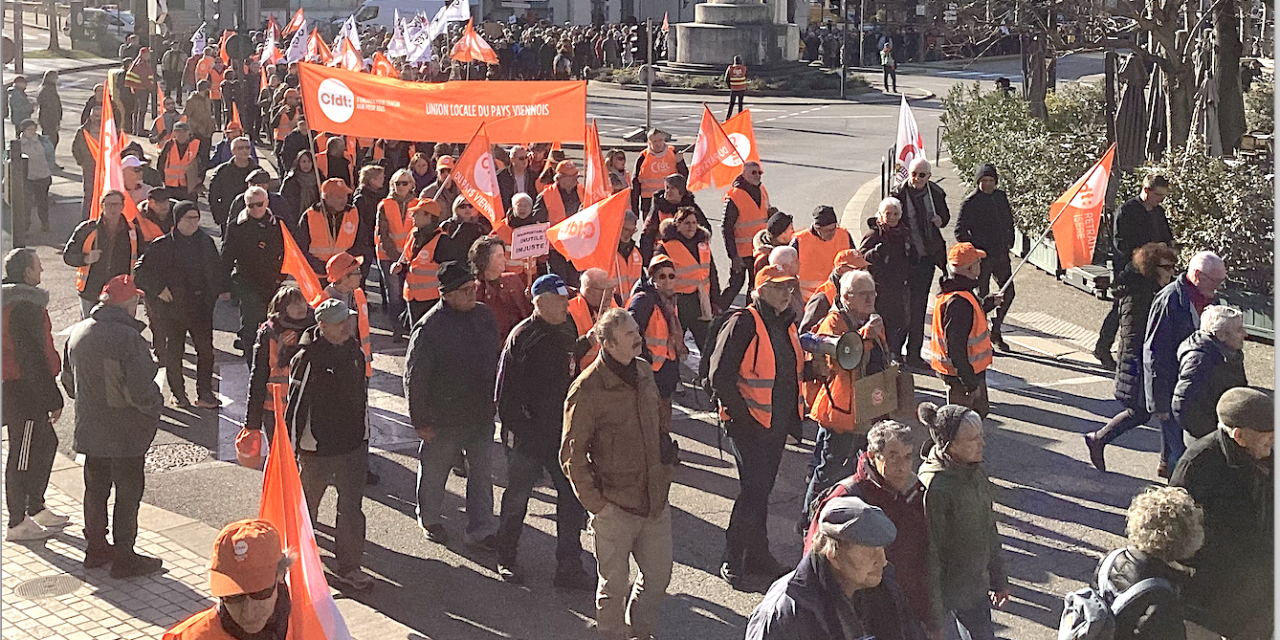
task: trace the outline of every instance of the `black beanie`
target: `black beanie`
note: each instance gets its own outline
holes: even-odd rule
[[[975,178],[975,183],[985,177],[990,177],[998,180],[998,176],[996,166],[990,163],[983,163],[977,170]]]
[[[835,210],[830,205],[820,205],[814,210],[813,215],[815,226],[827,226],[838,222]]]
[[[776,237],[793,225],[793,217],[781,211],[777,211],[770,216],[767,222],[767,229],[771,236]]]
[[[929,429],[930,437],[939,451],[944,451],[955,438],[966,417],[973,410],[960,405],[950,404],[940,407],[933,403],[926,402],[919,405],[917,412],[918,418]]]

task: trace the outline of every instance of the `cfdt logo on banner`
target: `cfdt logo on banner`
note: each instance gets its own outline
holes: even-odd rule
[[[317,91],[317,98],[324,116],[335,123],[343,123],[347,121],[353,116],[355,109],[355,96],[353,91],[341,81],[330,77],[321,82]]]

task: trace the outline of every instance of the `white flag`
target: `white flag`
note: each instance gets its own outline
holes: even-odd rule
[[[334,44],[334,50],[336,51],[340,45],[342,39],[348,39],[351,43],[356,51],[362,51],[362,47],[359,35],[359,30],[353,14],[345,21],[340,29],[337,39]]]
[[[901,182],[907,180],[910,163],[917,158],[926,158],[925,145],[912,112],[904,95],[901,101],[896,143],[897,151],[896,161],[897,165],[897,181]]]
[[[191,38],[192,45],[191,56],[202,56],[207,44],[205,33],[206,23],[202,23],[198,29],[194,33]]]
[[[397,57],[406,56],[408,52],[408,46],[406,38],[405,27],[398,10],[396,8],[394,19],[394,30],[391,38],[388,44],[387,55],[391,57]]]
[[[291,42],[285,56],[286,62],[291,63],[301,61],[306,57],[309,34],[305,28],[306,24],[304,19],[302,25],[294,34]]]
[[[432,44],[434,37],[429,28],[418,30],[414,37],[409,40],[408,53],[406,57],[407,61],[414,64],[419,64],[430,62],[433,58]]]
[[[472,18],[470,7],[469,0],[455,0],[444,7],[445,19],[451,22],[455,21],[460,22],[464,22]]]
[[[427,27],[428,38],[431,42],[438,36],[447,31],[448,21],[447,13],[448,5],[441,7],[431,20]]]

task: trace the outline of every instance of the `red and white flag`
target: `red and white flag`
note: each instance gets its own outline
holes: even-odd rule
[[[669,31],[669,21],[668,12],[664,11],[664,15],[661,27],[664,32]]]
[[[504,218],[504,210],[497,181],[495,163],[491,150],[491,144],[485,126],[481,124],[466,148],[455,163],[452,178],[463,196],[493,224]],[[442,207],[449,209],[453,203],[441,203]]]
[[[916,121],[904,95],[901,100],[896,142],[897,152],[896,160],[898,182],[906,180],[910,164],[915,158],[926,158],[923,138],[919,131]]]
[[[316,29],[312,29],[307,46],[306,61],[310,62],[314,62],[325,65],[330,65],[334,58],[328,46],[319,35]]]
[[[688,189],[692,192],[711,186],[715,168],[731,156],[737,156],[741,165],[741,157],[733,142],[711,113],[704,103],[704,111],[693,153],[692,162],[689,166]]]
[[[492,48],[475,30],[469,18],[462,36],[452,49],[450,54],[452,59],[463,62],[481,61],[490,64],[498,64],[498,57]]]
[[[1091,264],[1096,243],[1101,212],[1106,199],[1106,195],[1115,149],[1114,143],[1098,162],[1094,165],[1051,205],[1049,215],[1057,251],[1063,269],[1069,269],[1080,265]]]
[[[729,185],[742,173],[742,167],[745,162],[759,162],[760,158],[755,140],[752,120],[749,110],[742,110],[739,114],[723,123],[722,128],[732,142],[737,152],[726,157],[713,170],[713,177],[717,186],[724,187]]]
[[[350,39],[343,38],[339,41],[338,50],[332,61],[327,65],[341,67],[351,71],[360,72],[364,70],[364,62],[360,54],[355,48]]]
[[[547,230],[547,240],[554,248],[571,261],[580,272],[595,267],[603,269],[612,277],[618,273],[616,256],[622,228],[630,200],[630,189],[628,188],[580,211]]]
[[[276,426],[265,470],[259,518],[271,523],[281,535],[284,547],[298,556],[298,561],[289,569],[287,577],[291,606],[288,637],[292,639],[319,640],[351,640],[351,636],[332,596],[325,577],[303,491],[298,468],[284,419],[284,408],[281,398],[285,396],[285,385],[277,385],[272,395]]]
[[[125,186],[121,161],[121,152],[127,143],[126,137],[117,131],[114,118],[112,97],[109,83],[107,83],[101,106],[102,120],[99,131],[99,144],[94,178],[94,192],[90,215],[90,219],[98,219],[101,214],[101,198],[104,193],[114,190],[124,194],[125,203],[124,214],[127,220],[132,221],[137,217],[137,203],[133,202]]]
[[[290,21],[284,28],[281,36],[286,37],[305,28],[306,21],[303,9],[299,8]]]
[[[610,195],[612,191],[608,177],[608,170],[605,164],[596,122],[592,120],[586,127],[584,146],[585,174],[584,188],[585,200],[584,205],[588,206],[604,199]]]
[[[260,65],[264,67],[269,65],[273,65],[284,59],[284,55],[279,48],[276,37],[269,35],[259,60]]]
[[[375,51],[372,56],[373,63],[372,68],[373,74],[384,77],[394,78],[398,78],[399,74],[394,65],[381,51]]]

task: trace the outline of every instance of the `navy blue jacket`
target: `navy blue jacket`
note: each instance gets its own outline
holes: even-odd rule
[[[1179,373],[1172,401],[1172,411],[1179,424],[1195,438],[1204,437],[1213,431],[1217,424],[1216,405],[1223,393],[1231,388],[1248,385],[1243,360],[1243,352],[1231,349],[1219,340],[1203,331],[1196,331],[1178,349]]]
[[[1192,302],[1191,284],[1184,273],[1161,290],[1152,302],[1143,349],[1144,377],[1144,388],[1148,410],[1155,414],[1172,412],[1172,401],[1179,371],[1177,347],[1199,328],[1200,317]]]
[[[1159,289],[1157,282],[1141,274],[1130,264],[1121,273],[1115,284],[1115,292],[1120,315],[1118,338],[1119,347],[1115,387],[1115,396],[1125,407],[1140,411],[1146,411],[1143,377],[1143,347],[1148,318],[1153,301]]]

